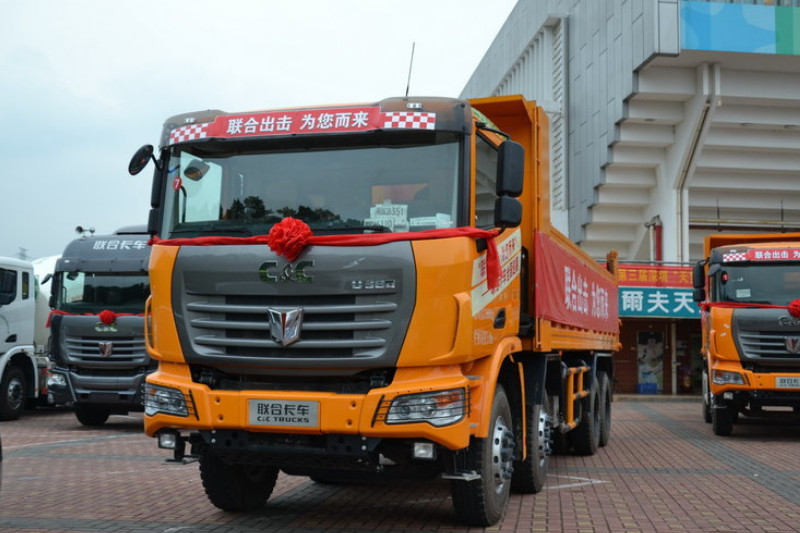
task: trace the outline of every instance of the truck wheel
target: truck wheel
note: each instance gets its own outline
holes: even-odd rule
[[[598,372],[599,394],[600,421],[599,446],[606,446],[610,440],[611,432],[611,414],[612,392],[610,386],[610,381],[606,372]]]
[[[473,526],[490,526],[500,520],[507,506],[510,492],[514,440],[510,407],[505,391],[498,383],[491,411],[491,423],[487,438],[474,438],[467,451],[470,467],[480,475],[480,479],[472,480],[453,480],[451,485],[452,499],[456,515],[462,521]]]
[[[210,449],[205,446],[199,455],[199,466],[202,483],[207,496],[211,503],[222,510],[229,512],[246,512],[255,510],[263,507],[274,489],[278,474],[278,468],[258,465],[226,464]]]
[[[27,393],[27,386],[25,376],[21,369],[12,365],[8,365],[0,382],[0,420],[15,420],[20,416],[25,406]]]
[[[98,427],[104,425],[110,415],[110,408],[102,406],[82,404],[75,404],[75,414],[78,421],[83,425],[89,427]]]
[[[545,394],[543,405],[529,405],[527,409],[528,417],[527,426],[526,459],[514,462],[514,469],[511,481],[511,490],[516,493],[528,494],[540,492],[544,485],[549,465],[549,437],[550,431],[548,398]]]
[[[712,428],[715,435],[722,436],[727,436],[732,433],[733,425],[733,414],[732,409],[729,405],[724,407],[716,407],[712,409]]]
[[[598,391],[599,387],[597,378],[595,377],[590,393],[583,401],[583,408],[579,424],[571,433],[573,447],[576,454],[581,455],[594,455],[599,445],[600,433],[600,415],[599,396]]]
[[[702,405],[703,413],[703,418],[706,423],[712,423],[711,395],[709,390],[708,377],[708,373],[704,370],[702,374],[703,406]]]

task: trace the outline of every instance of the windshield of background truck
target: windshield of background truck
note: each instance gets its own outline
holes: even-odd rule
[[[57,274],[59,291],[57,301],[57,310],[78,314],[88,313],[95,314],[108,310],[118,313],[132,313],[139,314],[144,312],[144,305],[150,291],[148,274],[135,274],[121,275],[117,273],[102,273],[62,272]]]
[[[364,136],[351,137],[349,142],[358,144],[313,147],[283,142],[262,143],[257,150],[245,143],[182,144],[171,147],[168,171],[164,225],[160,234],[162,238],[195,236],[205,234],[240,236],[264,235],[272,226],[287,216],[306,222],[315,234],[384,231],[402,232],[454,227],[458,218],[458,190],[462,156],[461,138],[451,133],[439,133],[424,136],[430,142],[422,144],[400,143],[382,136],[380,145],[369,144]]]
[[[784,263],[757,264],[748,264],[738,265],[726,264],[716,273],[714,282],[716,301],[729,302],[778,305],[788,305],[791,301],[800,297],[800,270],[797,263],[790,264]]]

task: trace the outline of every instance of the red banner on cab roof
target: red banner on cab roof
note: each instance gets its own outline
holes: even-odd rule
[[[723,253],[723,262],[760,261],[800,261],[800,249],[796,248],[760,248],[756,249],[750,249],[740,252],[731,252]]]
[[[535,238],[535,265],[536,271],[535,302],[537,317],[591,330],[615,333],[619,331],[618,310],[618,290],[616,284],[598,273],[594,268],[568,252],[547,235],[536,231]]]
[[[261,112],[219,116],[211,123],[190,124],[173,129],[170,134],[170,145],[205,138],[239,138],[286,135],[354,132],[381,129],[418,129],[431,130],[435,129],[436,114],[431,112],[402,111],[390,112],[381,112],[380,107],[354,107],[346,108],[288,110]]]

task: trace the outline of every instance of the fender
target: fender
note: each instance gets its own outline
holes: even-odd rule
[[[0,375],[1,377],[10,361],[18,355],[24,356],[29,363],[31,372],[30,373],[33,377],[33,381],[31,384],[31,390],[38,395],[39,387],[39,376],[38,376],[36,360],[32,354],[35,352],[33,345],[20,345],[12,348],[0,356]]]
[[[485,438],[488,434],[491,421],[488,416],[484,416],[484,412],[490,412],[501,367],[504,361],[514,354],[522,350],[522,344],[518,337],[514,336],[505,338],[498,342],[493,353],[464,367],[464,374],[470,376],[475,376],[477,383],[471,391],[472,400],[470,420],[476,429],[474,433],[477,437]]]

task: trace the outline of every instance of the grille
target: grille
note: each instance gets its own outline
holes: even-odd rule
[[[743,359],[762,362],[772,359],[784,362],[791,361],[796,361],[800,366],[800,354],[796,353],[791,353],[787,350],[786,341],[787,337],[798,337],[798,335],[789,335],[785,332],[780,332],[760,331],[750,332],[740,331],[738,337]]]
[[[71,361],[76,362],[88,362],[107,361],[111,360],[118,363],[127,362],[140,364],[147,359],[144,338],[120,337],[116,338],[88,336],[66,336],[65,345]],[[100,352],[100,343],[109,343],[113,343],[113,349],[110,356],[102,356]]]
[[[398,308],[397,303],[390,301],[357,302],[354,295],[328,296],[239,296],[195,295],[187,306],[194,345],[212,352],[231,356],[287,358],[335,358],[376,357],[384,352],[389,341],[386,336],[391,333],[392,315]],[[287,346],[280,345],[272,340],[270,335],[269,308],[278,309],[303,309],[304,315],[299,341]]]

